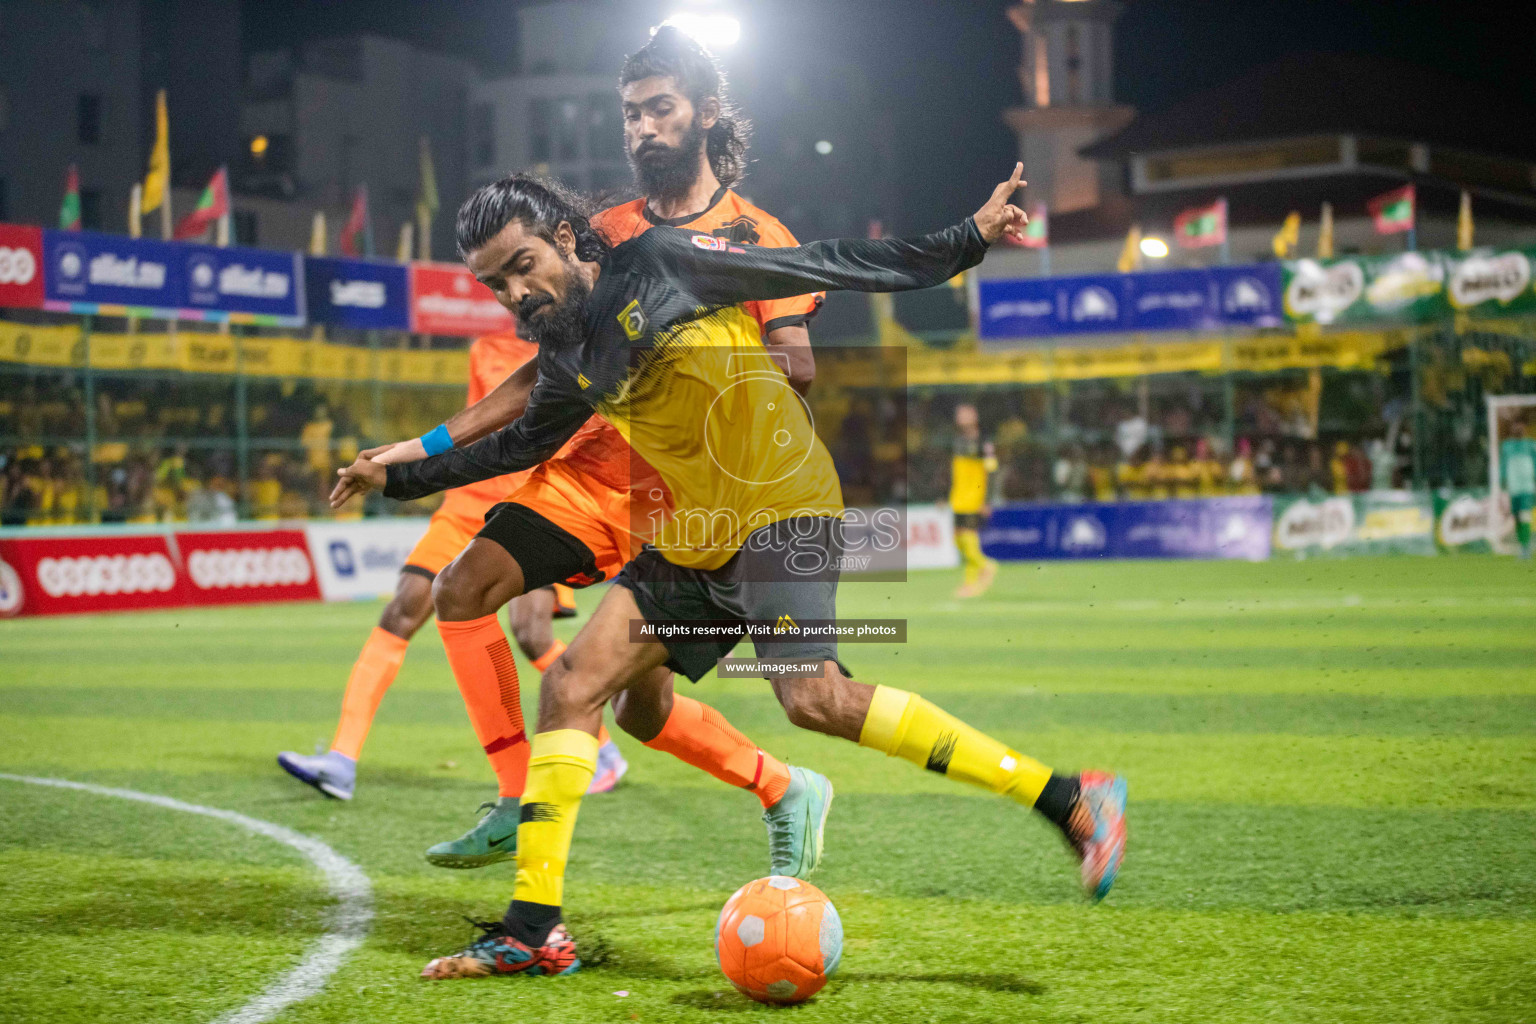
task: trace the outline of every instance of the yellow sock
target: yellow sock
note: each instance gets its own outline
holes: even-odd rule
[[[1011,749],[952,716],[915,694],[884,686],[877,686],[859,741],[860,745],[885,752],[953,778],[986,788],[1028,806],[1034,806],[1052,773],[1050,768]]]
[[[955,538],[956,544],[960,551],[964,568],[964,581],[969,584],[977,582],[986,559],[982,552],[979,537],[979,531],[972,529],[956,530]]]
[[[521,806],[521,823],[518,830],[518,866],[513,899],[557,907],[562,903],[564,872],[581,799],[594,775],[599,744],[597,738],[580,730],[558,730],[538,733],[533,738],[526,783]]]

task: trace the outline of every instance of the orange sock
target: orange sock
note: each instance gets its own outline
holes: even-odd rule
[[[672,712],[660,733],[645,745],[650,748],[669,753],[727,783],[756,793],[765,809],[777,803],[787,789],[790,779],[788,767],[755,745],[737,730],[715,709],[685,696],[674,694]]]
[[[547,671],[550,665],[567,649],[567,645],[557,638],[553,640],[551,645],[542,656],[532,660],[533,666],[541,672]]]
[[[344,695],[341,716],[330,748],[356,761],[359,757],[382,697],[395,678],[402,663],[409,641],[375,626],[352,669]]]
[[[463,697],[474,729],[495,771],[500,796],[521,798],[525,786],[530,750],[521,709],[518,675],[510,646],[494,614],[470,621],[437,623],[450,665]]]
[[[567,649],[567,645],[556,637],[546,652],[538,658],[532,660],[533,666],[541,672],[547,671],[549,667]],[[611,740],[604,724],[600,724],[597,736],[600,746],[606,744]]]

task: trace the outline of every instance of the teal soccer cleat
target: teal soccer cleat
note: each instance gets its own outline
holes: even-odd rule
[[[779,801],[762,814],[769,834],[771,873],[805,879],[819,866],[823,853],[824,828],[834,793],[832,785],[827,778],[811,770],[790,766],[790,786]]]
[[[480,810],[487,811],[476,826],[459,838],[434,845],[425,852],[425,859],[433,865],[446,868],[465,869],[483,867],[500,861],[516,859],[517,831],[520,820],[519,799],[510,797],[503,797],[492,803],[481,804]]]
[[[347,802],[352,799],[355,787],[356,761],[336,751],[331,751],[310,756],[287,751],[279,754],[277,759],[280,766],[295,778],[315,788],[327,796]]]
[[[1123,860],[1127,835],[1125,817],[1127,787],[1124,777],[1102,772],[1083,772],[1079,777],[1080,793],[1064,830],[1068,840],[1081,860],[1081,879],[1086,892],[1093,901],[1102,900],[1115,882]]]

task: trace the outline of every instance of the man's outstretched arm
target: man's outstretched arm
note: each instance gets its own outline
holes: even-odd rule
[[[542,377],[528,400],[526,412],[513,423],[465,447],[455,447],[419,461],[402,462],[390,465],[361,456],[351,466],[337,471],[340,479],[330,497],[331,508],[337,508],[352,496],[381,488],[387,497],[408,500],[538,465],[558,451],[592,414],[589,405]]]
[[[482,398],[449,418],[437,429],[445,433],[444,439],[456,447],[466,446],[511,423],[524,414],[538,374],[537,363],[536,359],[527,361]],[[418,461],[427,458],[429,453],[425,436],[366,451],[362,455],[384,465]]]
[[[990,245],[1004,234],[1019,235],[1028,220],[1023,210],[1007,201],[1022,183],[1020,163],[1009,180],[998,185],[989,201],[972,217],[939,232],[911,238],[865,239],[838,239],[782,248],[741,246],[678,229],[653,229],[629,244],[644,247],[640,258],[649,258],[705,303],[722,305],[792,296],[819,289],[888,292],[932,287],[979,263]]]

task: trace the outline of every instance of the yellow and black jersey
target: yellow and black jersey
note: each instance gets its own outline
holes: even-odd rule
[[[390,465],[385,495],[406,500],[490,476],[528,468],[553,455],[594,411],[616,426],[636,452],[659,473],[674,496],[674,514],[653,542],[667,560],[687,568],[716,569],[730,559],[749,532],[798,515],[840,515],[841,490],[829,453],[813,431],[809,411],[761,343],[759,323],[739,304],[797,296],[823,288],[879,292],[931,287],[980,262],[987,247],[971,219],[940,232],[912,239],[836,240],[783,248],[758,247],[707,234],[656,226],[608,252],[587,305],[582,333],[567,344],[541,346],[538,378],[522,419],[472,445],[415,463]]]
[[[950,494],[949,501],[953,512],[958,515],[979,514],[988,503],[990,475],[996,472],[998,464],[990,443],[981,439],[957,436],[953,447]]]

